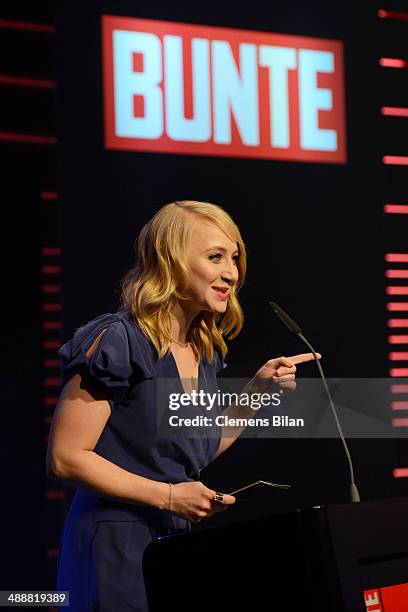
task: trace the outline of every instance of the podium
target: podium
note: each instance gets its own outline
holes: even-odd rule
[[[182,612],[201,611],[217,608],[240,609],[267,609],[281,611],[296,609],[317,612],[360,612],[382,610],[388,612],[387,606],[375,606],[376,598],[382,599],[380,592],[405,600],[405,607],[394,607],[392,612],[408,611],[408,498],[396,498],[350,504],[312,507],[274,516],[164,537],[153,541],[146,550],[143,563],[148,599],[151,612],[161,612],[166,609]]]

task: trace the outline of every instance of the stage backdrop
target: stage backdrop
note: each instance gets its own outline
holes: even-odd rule
[[[230,346],[228,376],[251,376],[268,357],[304,352],[303,346],[275,319],[266,303],[274,299],[292,315],[321,354],[327,376],[382,377],[387,375],[383,266],[382,206],[384,181],[378,137],[378,93],[377,12],[373,2],[349,3],[295,0],[286,3],[186,2],[88,1],[80,8],[69,2],[59,2],[59,16],[60,188],[63,210],[62,241],[65,338],[79,325],[104,312],[117,310],[120,279],[133,262],[133,244],[142,226],[160,206],[177,199],[198,199],[220,204],[236,219],[248,247],[249,277],[240,297],[246,316],[245,330]],[[283,442],[243,440],[204,473],[203,479],[224,489],[257,477],[296,484],[295,499],[280,497],[276,505],[348,501],[347,466],[338,441]],[[391,495],[392,443],[361,442],[351,441],[362,495],[369,498]],[[299,369],[299,375],[316,376],[313,363]]]

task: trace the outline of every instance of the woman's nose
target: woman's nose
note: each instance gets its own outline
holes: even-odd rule
[[[222,274],[223,279],[231,284],[237,282],[239,278],[239,273],[237,267],[235,263],[231,262],[224,270]]]

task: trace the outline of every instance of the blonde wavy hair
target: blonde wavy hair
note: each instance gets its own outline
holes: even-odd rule
[[[169,314],[176,300],[183,301],[188,284],[188,272],[187,255],[194,223],[198,217],[214,223],[232,240],[237,243],[239,255],[237,264],[240,279],[231,289],[226,312],[221,314],[205,311],[200,312],[193,321],[188,332],[187,341],[190,342],[197,359],[200,359],[204,352],[210,364],[214,357],[213,345],[218,346],[223,356],[228,352],[224,338],[235,338],[242,329],[244,318],[242,310],[237,298],[237,293],[244,281],[246,272],[246,249],[238,228],[228,213],[219,206],[205,202],[187,200],[173,202],[162,207],[142,229],[137,241],[137,260],[135,266],[127,273],[122,282],[121,295],[122,307],[127,308],[142,331],[156,348],[159,357],[163,357],[170,349],[171,340]]]

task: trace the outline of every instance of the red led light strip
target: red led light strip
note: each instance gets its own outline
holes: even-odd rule
[[[395,410],[408,410],[408,401],[393,401],[391,405],[392,409]]]
[[[392,11],[381,9],[377,12],[378,17],[382,19],[404,20],[408,20],[408,12],[394,11]]]
[[[55,500],[56,499],[60,500],[64,498],[64,492],[61,490],[48,490],[47,493],[47,499],[51,500]]]
[[[400,58],[389,58],[383,57],[379,59],[379,64],[381,67],[394,68],[404,69],[408,68],[408,61],[404,59]]]
[[[46,429],[43,443],[48,443],[49,428],[52,420],[52,414],[58,401],[58,392],[62,382],[59,367],[60,363],[56,352],[61,345],[60,332],[62,328],[62,323],[59,319],[62,308],[60,298],[60,277],[61,267],[58,262],[62,250],[57,246],[44,245],[41,249],[42,263],[41,271],[43,276],[41,285],[42,293],[42,311],[44,315],[42,323],[42,348],[44,352],[42,363],[44,372],[43,379],[43,405],[47,412],[44,416],[44,425]],[[55,483],[49,483],[49,487],[46,492],[47,501],[60,501],[64,499],[64,489],[55,489]],[[41,199],[53,199],[54,192],[44,192],[41,193]],[[52,558],[58,553],[57,549],[49,549],[48,553]]]
[[[387,253],[385,256],[385,261],[388,262],[408,262],[408,253]]]
[[[58,387],[61,383],[61,378],[59,377],[55,377],[57,378],[45,378],[43,382],[46,387]]]
[[[382,160],[385,165],[408,165],[408,156],[399,156],[385,155],[387,156],[383,156]]]
[[[53,136],[49,136],[30,134],[17,133],[7,132],[0,132],[0,141],[22,143],[32,144],[51,145],[55,145],[57,142],[57,138]]]
[[[385,261],[389,264],[408,264],[408,253],[393,253],[385,253]],[[408,295],[408,285],[392,285],[385,288],[387,295],[404,296]],[[391,351],[388,356],[390,362],[400,362],[402,366],[403,363],[408,361],[408,350]],[[385,270],[386,278],[400,279],[404,279],[408,278],[408,269],[402,269],[394,268]],[[393,312],[408,312],[408,302],[400,301],[387,302],[387,310]],[[400,344],[408,346],[408,335],[400,334],[398,335],[389,335],[388,340],[390,345]],[[402,377],[408,377],[408,367],[391,367],[388,374],[393,378]],[[408,410],[408,399],[399,399],[391,402],[391,411]],[[391,418],[391,423],[394,428],[401,428],[408,427],[408,417]],[[408,327],[408,319],[389,319],[387,323],[389,327]],[[408,163],[408,157],[399,158],[388,156],[383,157],[384,163],[391,163],[404,164]],[[408,394],[408,385],[404,384],[398,385],[391,385],[391,393]],[[408,209],[408,206],[400,208],[399,205],[385,205],[384,212],[407,212],[404,208]],[[408,477],[408,469],[404,468],[397,468],[392,471],[395,478]]]
[[[44,367],[51,368],[59,368],[59,359],[48,358],[44,358],[46,359],[43,359],[43,363]]]
[[[390,311],[408,311],[408,302],[391,302],[387,304],[387,309]]]
[[[44,274],[56,275],[60,274],[61,270],[61,267],[58,265],[44,265],[46,266],[42,266],[41,271]]]
[[[58,548],[49,548],[47,552],[48,557],[54,558],[58,557]]]
[[[388,322],[387,321],[389,327],[399,327],[403,328],[408,327],[408,319],[389,319]]]
[[[58,284],[50,285],[52,284],[45,284],[47,285],[42,285],[42,292],[48,294],[59,293],[60,291],[60,285]]]
[[[388,269],[390,270],[386,270],[386,274],[387,278],[408,278],[408,270],[400,269]]]
[[[55,256],[60,255],[60,248],[58,247],[42,247],[41,252],[42,255],[45,256]]]
[[[388,338],[388,342],[391,344],[408,344],[408,335],[390,335]]]
[[[59,348],[61,344],[59,340],[44,340],[42,344],[42,347],[45,349],[49,350],[53,349],[57,349]]]
[[[58,397],[48,396],[44,398],[44,405],[47,406],[51,406],[55,407],[58,401]],[[51,420],[51,415],[50,418]]]
[[[393,352],[389,353],[389,359],[392,361],[408,361],[408,352],[404,351],[396,351],[398,352]]]
[[[394,204],[385,204],[384,207],[384,211],[385,213],[394,214],[408,214],[408,205]]]
[[[392,423],[393,427],[408,427],[408,417],[402,417],[400,418],[396,418],[392,419]]]
[[[393,476],[396,478],[404,477],[408,477],[408,468],[397,468],[393,470]]]
[[[62,310],[62,306],[61,303],[57,302],[59,303],[43,303],[42,306],[42,310],[45,312],[57,312]]]
[[[408,295],[408,286],[390,286],[386,288],[386,293],[389,295]]]
[[[408,375],[408,368],[391,368],[389,371],[389,373],[391,377],[407,377]]]
[[[58,199],[58,194],[55,192],[48,191],[45,191],[41,192],[40,196],[42,200],[51,200],[53,201]]]
[[[408,384],[394,384],[392,385],[391,386],[391,392],[397,394],[404,393],[408,393]]]
[[[381,113],[386,116],[408,117],[408,108],[400,107],[382,107],[381,109]]]
[[[14,20],[0,19],[0,28],[7,29],[14,29],[45,33],[54,34],[56,30],[53,26],[46,24],[37,23],[29,22]]]
[[[44,331],[55,330],[61,330],[62,328],[62,323],[59,321],[43,321],[42,328]]]
[[[45,79],[40,79],[23,77],[19,77],[6,75],[0,75],[0,85],[6,85],[28,87],[40,88],[51,89],[56,89],[57,85],[56,81],[49,80]]]

